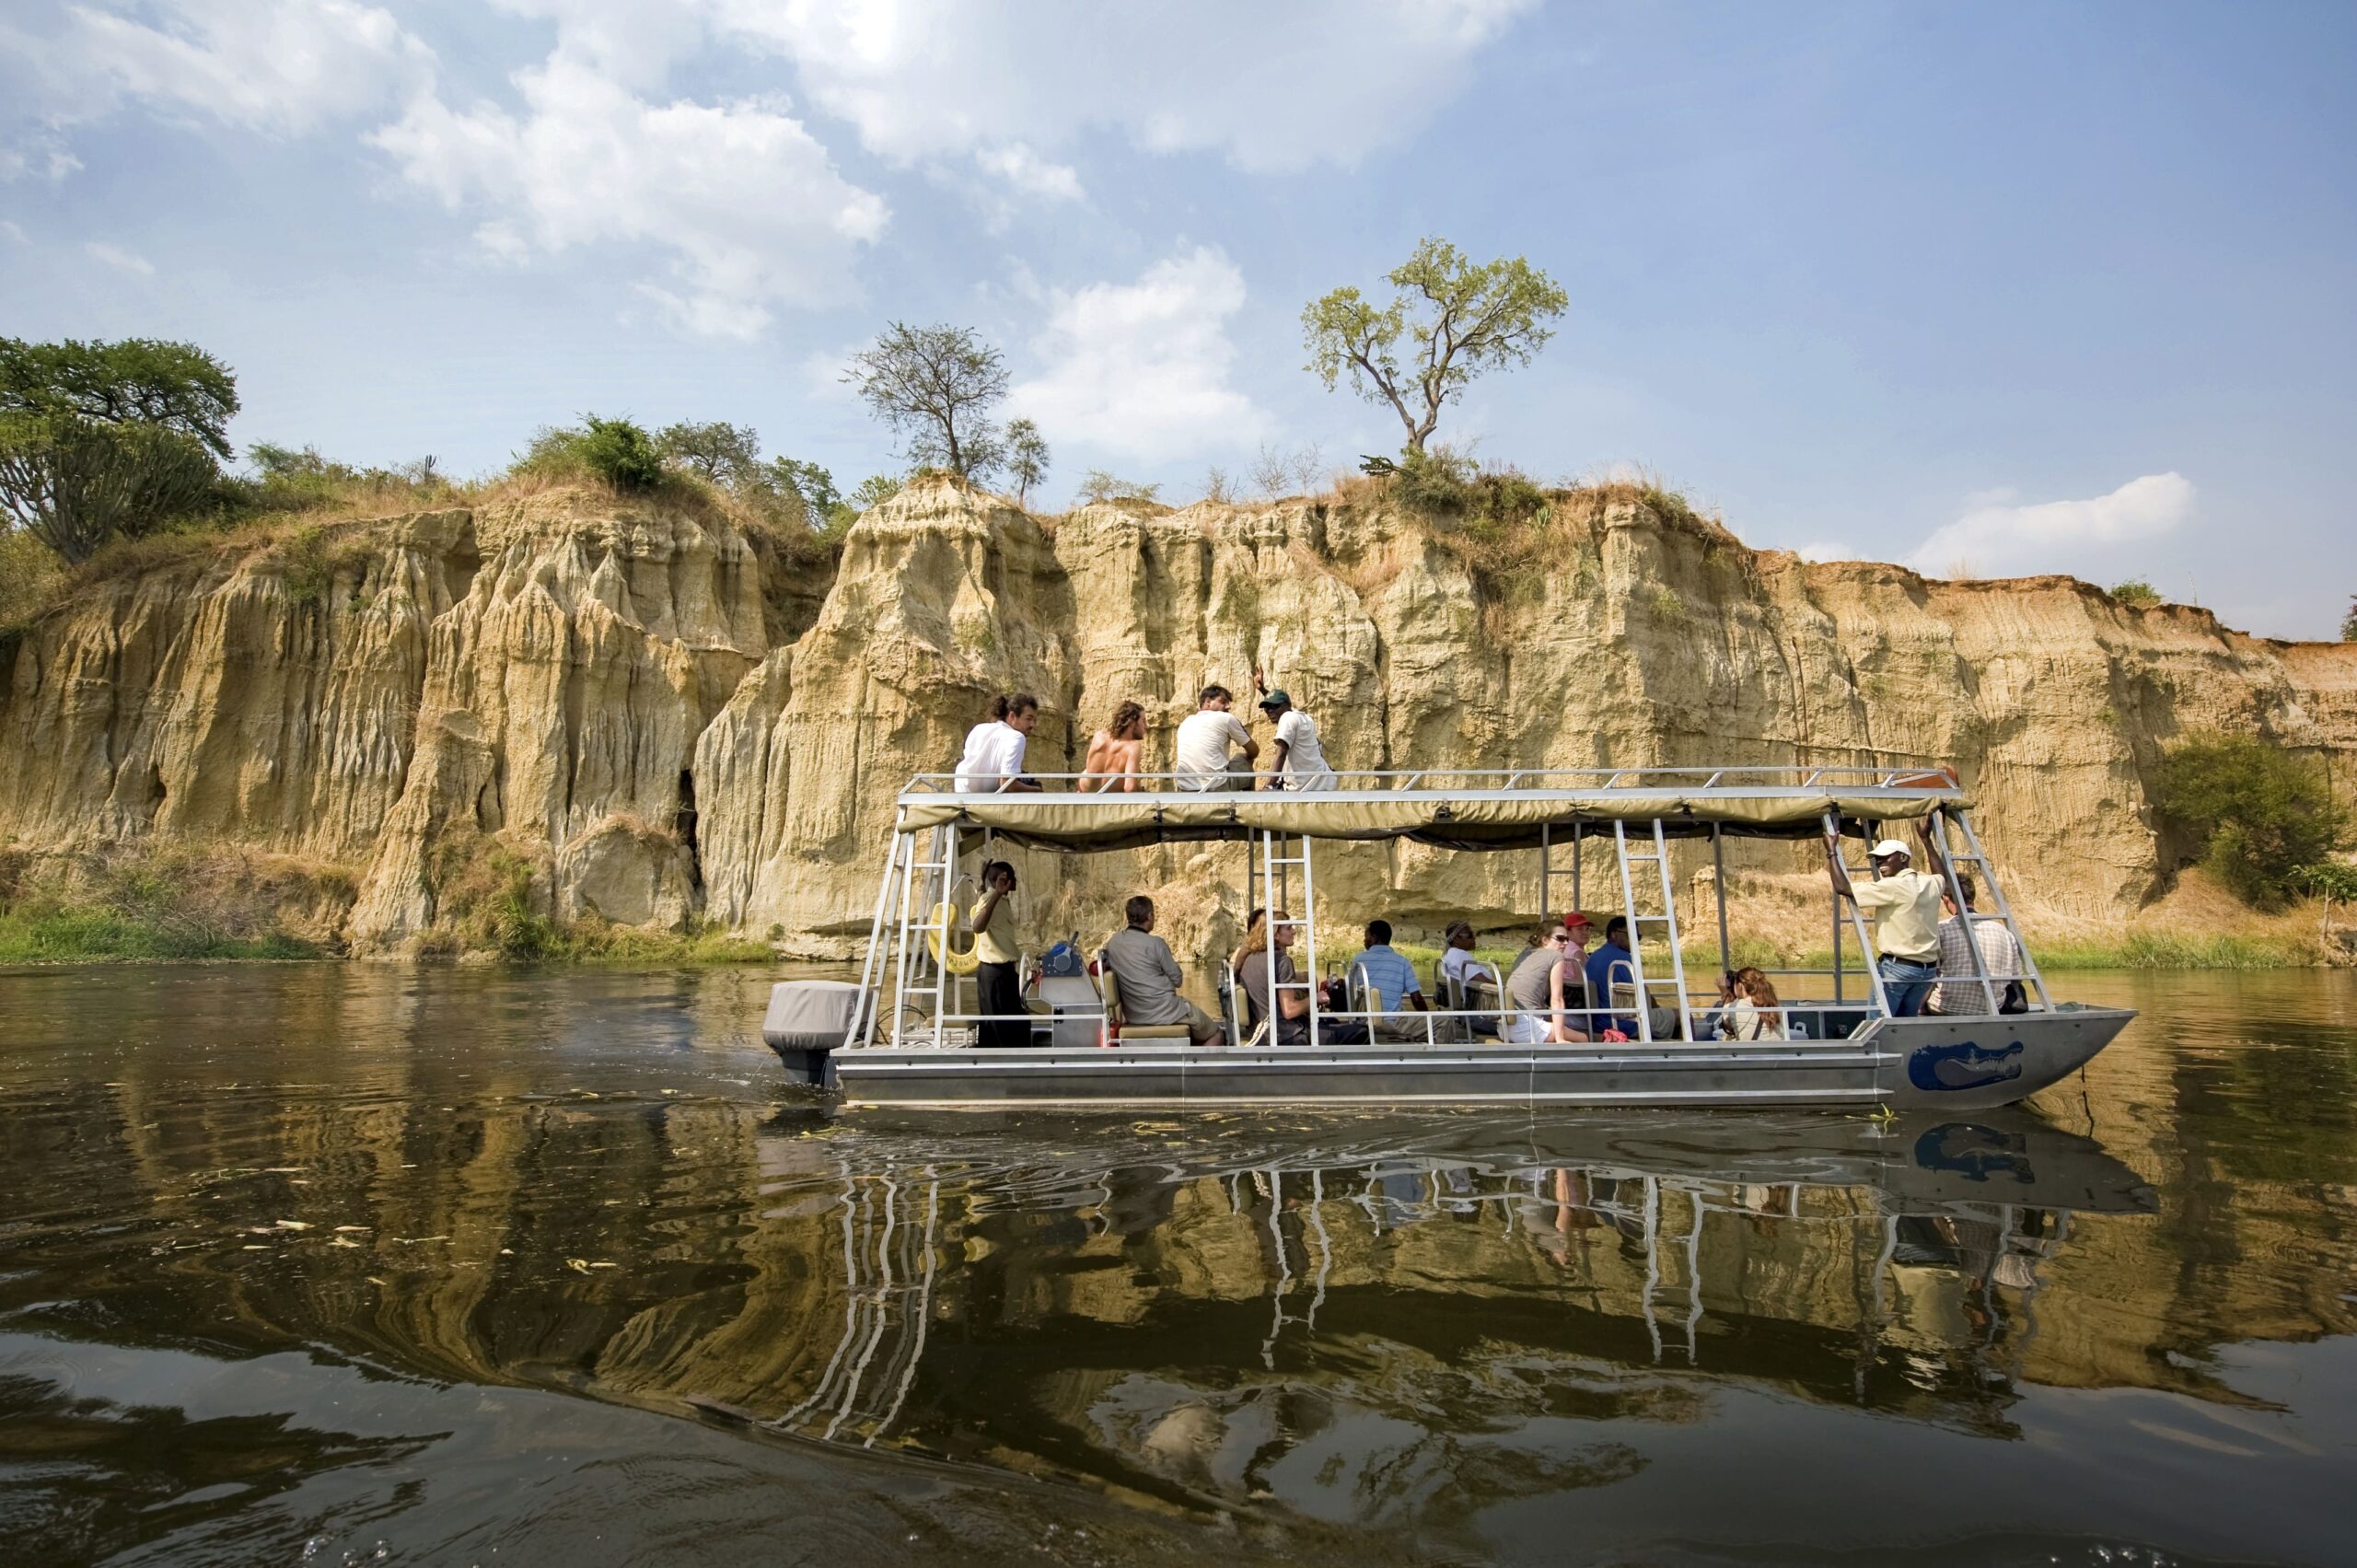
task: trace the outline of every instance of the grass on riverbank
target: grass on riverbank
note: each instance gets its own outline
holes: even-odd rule
[[[322,957],[326,948],[279,931],[247,938],[215,931],[177,929],[104,910],[56,907],[0,912],[0,963],[21,963],[105,960],[296,959]]]

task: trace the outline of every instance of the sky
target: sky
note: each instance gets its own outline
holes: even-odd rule
[[[193,341],[235,367],[245,407],[231,434],[375,465],[433,455],[448,473],[494,471],[541,426],[596,413],[751,424],[768,450],[827,465],[843,487],[905,465],[839,375],[888,321],[968,326],[1005,354],[1012,413],[1033,416],[1051,446],[1051,505],[1095,468],[1192,500],[1216,466],[1243,485],[1261,451],[1343,467],[1401,444],[1398,417],[1306,372],[1300,311],[1338,285],[1373,291],[1426,235],[1482,259],[1518,254],[1565,287],[1570,308],[1531,366],[1481,377],[1443,418],[1439,437],[1548,481],[1645,472],[1758,544],[1986,578],[2067,571],[2107,586],[2135,577],[2263,635],[2333,637],[2357,584],[2357,8],[2341,5],[1556,5],[1529,0],[1336,0],[1134,6],[1078,0],[541,0],[377,6],[353,0],[14,0],[0,15],[0,333],[34,339],[153,336]]]

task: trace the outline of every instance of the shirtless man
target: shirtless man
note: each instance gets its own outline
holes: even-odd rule
[[[1083,792],[1134,792],[1141,788],[1140,771],[1145,728],[1143,707],[1135,702],[1124,702],[1116,708],[1108,725],[1095,733],[1087,749],[1079,789]]]

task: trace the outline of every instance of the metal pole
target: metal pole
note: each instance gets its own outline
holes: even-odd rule
[[[1835,888],[1830,898],[1833,1001],[1838,1005],[1844,1003],[1841,900],[1841,894]],[[1840,818],[1833,811],[1825,814],[1826,831],[1832,837],[1832,853],[1839,857]]]
[[[1584,910],[1582,877],[1584,856],[1584,824],[1576,820],[1573,826],[1573,889],[1572,906],[1574,911]]]
[[[1320,1010],[1319,1006],[1320,975],[1318,966],[1314,883],[1312,858],[1313,841],[1306,835],[1301,839],[1302,855],[1301,860],[1305,884],[1303,922],[1308,968],[1308,991],[1310,1042],[1314,1049],[1320,1043]]]
[[[1712,830],[1712,838],[1722,981],[1732,969],[1726,896],[1727,891],[1723,854],[1721,825],[1714,823]]]

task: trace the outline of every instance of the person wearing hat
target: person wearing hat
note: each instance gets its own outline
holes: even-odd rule
[[[1306,714],[1292,706],[1286,691],[1265,690],[1259,706],[1276,724],[1276,736],[1268,782],[1264,787],[1298,791],[1334,789],[1338,779],[1324,757],[1316,723]]]
[[[1939,923],[1942,912],[1943,867],[1937,847],[1927,832],[1921,837],[1931,873],[1912,869],[1910,850],[1901,842],[1886,838],[1874,845],[1869,855],[1876,879],[1862,887],[1854,885],[1840,859],[1838,835],[1828,833],[1826,842],[1829,872],[1837,896],[1849,896],[1860,910],[1874,913],[1879,973],[1894,1017],[1920,1016],[1939,974]]]

